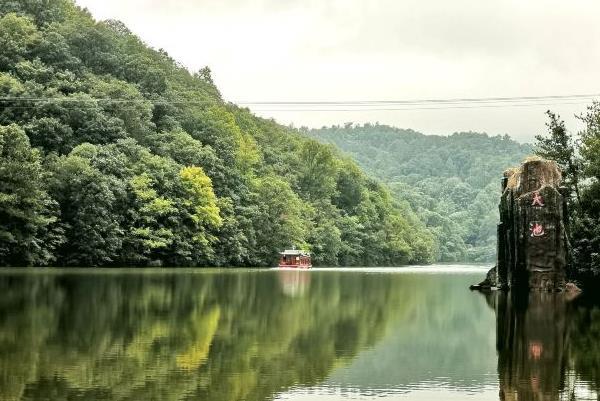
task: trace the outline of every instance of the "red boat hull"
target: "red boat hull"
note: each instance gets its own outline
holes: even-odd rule
[[[309,265],[303,264],[279,264],[278,266],[279,268],[292,269],[309,269],[313,266],[310,264]]]

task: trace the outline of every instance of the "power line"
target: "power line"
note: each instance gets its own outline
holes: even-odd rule
[[[563,102],[541,103],[525,103],[503,104],[489,104],[467,105],[451,105],[439,107],[420,107],[378,108],[357,108],[351,109],[317,108],[312,109],[302,108],[290,108],[268,109],[254,108],[251,110],[258,112],[330,112],[348,112],[359,111],[363,112],[368,111],[400,111],[423,110],[440,110],[463,109],[491,108],[514,107],[556,106],[557,105],[579,105],[586,104],[589,102],[583,101],[579,101],[575,102]]]
[[[234,101],[233,103],[244,105],[366,105],[389,104],[453,103],[463,103],[533,101],[548,100],[559,100],[583,98],[599,98],[600,94],[575,94],[571,95],[524,96],[506,97],[461,98],[437,99],[388,100],[331,101]],[[175,99],[171,99],[167,101],[161,100],[153,101],[149,99],[103,98],[96,98],[92,97],[84,98],[64,96],[60,97],[0,97],[0,101],[19,101],[42,102],[52,101],[63,102],[104,102],[123,103],[144,101],[154,103],[182,104],[186,103],[199,104],[213,103],[213,100],[202,100],[204,101],[184,99],[179,100]]]
[[[600,94],[575,94],[573,95],[559,95],[537,96],[494,97],[472,98],[429,99],[395,100],[369,100],[347,101],[263,101],[245,102],[241,101],[235,103],[246,105],[363,105],[392,104],[401,104],[444,103],[469,103],[492,102],[513,102],[549,100],[559,100],[583,98],[591,99],[600,97]]]
[[[600,97],[600,94],[573,94],[567,95],[496,97],[435,99],[389,100],[330,101],[269,101],[237,102],[238,105],[248,107],[257,112],[343,112],[393,111],[461,109],[484,108],[515,107],[548,106],[570,104],[584,104]],[[0,97],[0,106],[18,109],[34,108],[48,104],[61,104],[65,106],[76,103],[80,106],[124,105],[120,110],[127,110],[133,108],[137,104],[151,104],[155,106],[182,105],[207,105],[214,104],[214,100],[196,100],[180,99],[160,100],[113,98],[98,98],[88,97],[82,98],[66,96],[62,97]]]

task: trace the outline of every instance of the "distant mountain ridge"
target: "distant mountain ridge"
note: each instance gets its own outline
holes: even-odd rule
[[[334,144],[348,154],[372,176],[387,183],[398,200],[408,202],[438,241],[438,260],[443,261],[492,261],[495,256],[495,246],[499,181],[503,170],[519,162],[533,151],[531,144],[521,144],[507,136],[490,136],[484,133],[460,132],[448,136],[426,135],[410,129],[403,129],[377,124],[335,126],[312,130],[304,130],[305,134],[324,143]]]

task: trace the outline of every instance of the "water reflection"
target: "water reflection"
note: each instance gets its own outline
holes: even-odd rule
[[[312,385],[323,381],[335,367],[356,355],[359,350],[374,344],[384,333],[391,314],[399,307],[409,307],[407,295],[398,290],[398,282],[382,276],[373,276],[366,280],[363,275],[322,273],[313,278],[302,272],[146,273],[128,272],[74,273],[63,274],[0,274],[0,400],[11,400],[76,399],[115,400],[265,400],[293,385]]]
[[[594,346],[600,338],[595,328],[600,324],[600,311],[594,302],[590,303],[585,297],[573,300],[571,295],[562,293],[535,293],[523,294],[498,292],[489,296],[489,302],[495,309],[497,320],[497,335],[499,394],[500,400],[563,400],[597,399],[597,383],[595,374],[600,371],[599,346]],[[582,364],[583,359],[592,362]],[[587,373],[585,368],[591,368]]]
[[[309,288],[311,276],[311,272],[305,270],[291,269],[287,270],[283,269],[278,272],[279,281],[283,293],[291,297],[301,296],[305,294]]]
[[[500,292],[494,294],[497,325],[498,370],[501,400],[557,400],[564,388],[566,364],[566,351],[568,344],[568,303],[564,293],[550,293],[510,294]]]
[[[0,273],[0,400],[166,400],[257,401],[277,399],[296,400],[476,398],[496,399],[509,400],[595,399],[600,382],[600,308],[583,298],[570,301],[557,294],[533,294],[525,298],[499,293],[483,298],[465,289],[479,278],[471,275],[397,274],[382,273],[273,271],[103,271],[69,272]]]

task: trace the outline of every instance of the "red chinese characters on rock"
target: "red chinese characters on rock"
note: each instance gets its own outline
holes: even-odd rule
[[[540,237],[546,233],[542,224],[538,222],[534,222],[530,224],[531,237]],[[545,207],[544,200],[539,191],[535,191],[533,195],[532,206],[537,207]]]
[[[542,197],[538,191],[534,192],[534,198],[533,196],[532,206],[535,206],[544,207],[544,201]]]
[[[545,231],[543,225],[537,222],[530,224],[531,237],[540,237],[544,235],[545,233]]]

